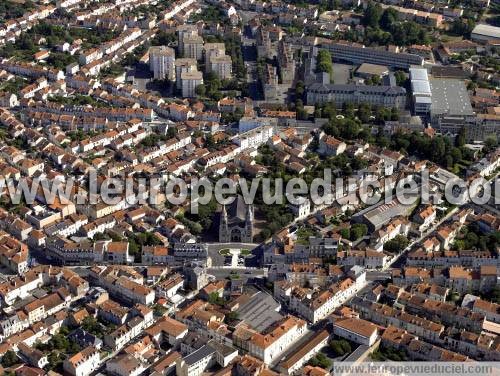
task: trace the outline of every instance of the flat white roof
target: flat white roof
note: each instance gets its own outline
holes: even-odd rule
[[[431,104],[432,102],[432,101],[431,97],[427,96],[417,96],[415,97],[415,101],[416,103],[425,104]]]
[[[422,68],[411,68],[409,69],[410,73],[410,76],[412,81],[415,80],[419,80],[428,81],[428,74],[426,69]]]
[[[412,90],[413,94],[422,94],[431,95],[431,90],[430,85],[428,81],[423,81],[419,80],[415,81],[411,81]]]
[[[491,37],[496,38],[500,38],[500,27],[497,27],[485,24],[479,24],[477,25],[476,25],[472,32],[472,34],[477,34]]]

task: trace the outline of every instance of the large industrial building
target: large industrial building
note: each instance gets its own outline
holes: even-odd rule
[[[431,116],[434,117],[442,115],[452,115],[469,116],[474,115],[469,96],[465,84],[462,80],[454,79],[432,79],[429,81],[432,94]]]

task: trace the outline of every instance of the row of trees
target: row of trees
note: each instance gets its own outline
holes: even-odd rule
[[[339,339],[341,340],[332,340],[329,344],[330,347],[337,357],[338,356],[342,356],[346,354],[352,353],[352,349],[350,344],[347,340],[343,339]]]
[[[232,61],[233,74],[237,79],[242,80],[246,79],[247,70],[244,63],[242,47],[241,41],[235,37],[229,37],[224,40],[226,52],[231,57]]]
[[[320,367],[324,369],[328,369],[331,367],[332,363],[330,359],[324,354],[324,353],[320,352],[307,363],[310,365],[316,367]]]
[[[403,350],[398,350],[391,347],[381,346],[371,354],[371,358],[376,361],[385,361],[389,360],[396,361],[404,361],[408,359],[406,352]]]
[[[457,170],[457,166],[463,163],[468,163],[474,159],[473,152],[465,147],[466,139],[465,130],[461,130],[455,142],[444,136],[437,136],[432,138],[424,134],[418,133],[395,133],[388,139],[380,129],[376,138],[373,136],[369,129],[361,124],[370,124],[381,125],[387,120],[399,120],[399,111],[395,108],[390,109],[381,107],[374,108],[367,104],[362,103],[356,108],[351,104],[345,104],[342,118],[338,116],[334,104],[328,103],[316,107],[315,117],[328,118],[328,122],[323,125],[322,129],[326,134],[349,141],[359,139],[408,154],[419,156],[423,159],[427,159],[448,168]],[[494,148],[497,144],[496,140],[487,140],[487,150]]]
[[[414,44],[426,44],[430,43],[430,39],[425,28],[412,21],[399,22],[397,11],[393,8],[384,9],[377,3],[370,2],[364,12],[363,19],[363,23],[366,27],[365,34],[365,41],[369,44],[375,43],[381,45],[394,44],[402,46]]]
[[[469,161],[473,160],[473,153],[459,142],[458,144],[453,143],[449,138],[441,136],[431,138],[427,135],[416,133],[409,134],[397,133],[392,136],[389,146],[393,149],[406,153],[419,156],[423,159],[428,159],[447,168],[452,169],[456,163],[460,163],[464,160]]]
[[[326,50],[319,50],[317,57],[316,68],[316,72],[320,73],[324,72],[329,74],[332,79],[333,72],[333,68],[332,59],[330,52]]]
[[[500,231],[489,233],[483,233],[480,229],[476,222],[474,222],[462,229],[459,238],[455,242],[453,246],[454,249],[461,250],[478,249],[482,251],[495,251],[500,244]]]

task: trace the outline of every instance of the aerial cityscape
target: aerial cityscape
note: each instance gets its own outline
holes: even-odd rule
[[[0,0],[0,376],[168,376],[462,375],[500,375],[500,0]]]

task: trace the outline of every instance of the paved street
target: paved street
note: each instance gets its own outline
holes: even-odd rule
[[[420,236],[412,242],[411,242],[409,246],[394,258],[390,262],[385,269],[389,269],[393,267],[399,267],[404,264],[404,262],[406,255],[415,245],[419,243],[437,229],[441,224],[445,222],[459,210],[459,207],[454,208],[447,214],[433,225],[425,232]]]
[[[264,276],[268,273],[263,269],[251,269],[243,267],[233,268],[212,268],[207,268],[207,273],[213,276],[218,280],[228,278],[232,274],[238,274],[240,278],[245,281],[252,278],[259,278]]]

